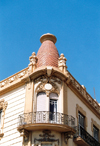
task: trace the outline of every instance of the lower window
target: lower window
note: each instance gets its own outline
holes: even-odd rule
[[[93,136],[98,142],[99,138],[99,129],[97,127],[93,126]]]

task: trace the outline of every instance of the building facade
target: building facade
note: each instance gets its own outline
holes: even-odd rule
[[[100,146],[100,107],[98,103],[87,93],[85,86],[79,84],[78,82],[71,74],[67,69],[66,63],[66,59],[62,53],[59,57],[59,54],[55,45],[56,41],[56,37],[51,34],[44,34],[40,39],[41,45],[36,56],[35,52],[33,52],[29,59],[30,61],[28,67],[13,75],[0,82],[0,146]]]

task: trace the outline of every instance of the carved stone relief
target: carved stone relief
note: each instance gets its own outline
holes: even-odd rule
[[[51,135],[51,131],[47,130],[45,130],[44,129],[43,134],[38,135],[42,138],[36,139],[38,138],[34,138],[34,143],[37,144],[35,143],[39,144],[37,143],[48,142],[55,143],[56,142],[58,146],[59,144],[59,139],[55,139],[54,136],[55,135]]]
[[[36,68],[37,67],[36,64],[38,59],[34,51],[32,54],[32,56],[30,56],[29,61],[30,59],[30,64],[28,66],[28,72],[29,74],[33,72]]]
[[[3,133],[4,123],[5,111],[7,107],[8,103],[3,99],[1,100],[0,101],[0,110],[2,110],[1,125],[0,137],[0,141],[3,136],[5,134]]]
[[[42,91],[46,92],[47,96],[49,96],[49,94],[53,92],[53,93],[57,93],[59,95],[60,94],[60,90],[58,86],[55,84],[57,83],[61,85],[62,81],[61,83],[61,80],[53,76],[52,77],[42,76],[38,77],[40,78],[35,79],[35,83],[36,83],[40,82],[35,91],[37,93],[42,92]]]
[[[41,83],[38,85],[36,89],[36,93],[38,93],[42,91],[46,92],[47,96],[49,96],[49,94],[53,92],[53,93],[57,93],[59,96],[60,91],[58,87],[54,82],[50,81],[50,79],[48,80],[42,80],[41,78]],[[49,81],[49,82],[48,83],[48,81]]]
[[[49,77],[45,75],[41,76],[35,79],[35,83],[41,82],[44,83],[44,82],[48,83],[55,82],[59,84],[61,84],[62,83],[60,79],[54,76]]]

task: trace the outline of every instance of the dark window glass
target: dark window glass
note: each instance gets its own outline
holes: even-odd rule
[[[93,134],[94,138],[98,141],[99,133],[98,127],[97,129],[94,125],[93,127]]]
[[[78,116],[79,127],[80,126],[83,128],[85,128],[85,118],[79,111]]]
[[[85,118],[79,111],[78,115],[78,119],[79,127],[79,137],[80,135],[83,139],[84,135],[85,123]]]
[[[2,110],[0,110],[0,129],[1,127],[1,120],[2,114]]]
[[[57,100],[51,99],[50,99],[50,120],[56,121],[54,120],[56,120],[57,112]]]

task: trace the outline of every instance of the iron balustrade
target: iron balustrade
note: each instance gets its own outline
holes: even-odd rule
[[[80,137],[87,143],[91,146],[100,146],[100,143],[85,130],[85,129],[80,126],[78,126],[76,131],[77,131],[75,135],[74,134],[74,139],[78,137]]]
[[[44,123],[59,124],[63,124],[69,126],[73,128],[75,127],[75,118],[73,116],[64,114],[62,113],[54,112],[54,113],[47,111],[36,111],[38,112],[25,113],[21,115],[19,115],[19,119],[18,126],[20,126],[28,124],[40,123]]]

